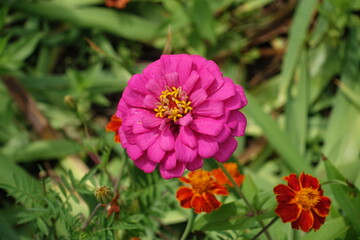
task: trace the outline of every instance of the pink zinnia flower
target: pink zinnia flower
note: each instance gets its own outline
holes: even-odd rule
[[[221,162],[227,161],[238,145],[234,137],[244,135],[246,124],[246,117],[238,110],[248,104],[242,86],[235,85],[230,78],[223,77],[218,66],[212,61],[208,61],[201,56],[181,54],[182,55],[162,55],[160,59],[147,66],[141,74],[136,74],[130,79],[119,103],[116,114],[123,121],[119,131],[122,146],[126,149],[129,156],[134,162],[137,167],[148,173],[152,172],[158,165],[162,177],[167,179],[181,176],[186,168],[192,171],[202,167],[204,158],[213,158]]]

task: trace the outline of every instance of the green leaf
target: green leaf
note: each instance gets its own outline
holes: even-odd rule
[[[314,231],[309,233],[300,239],[303,240],[315,240],[319,239],[324,240],[332,240],[337,239],[345,235],[346,231],[350,228],[349,227],[342,217],[338,218],[324,221],[326,222],[325,223],[318,231],[314,232]]]
[[[235,230],[239,230],[248,228],[253,227],[256,223],[256,219],[253,217],[246,216],[247,211],[243,204],[242,199],[237,201],[233,202],[223,205],[220,209],[214,211],[209,214],[200,215],[196,219],[194,223],[193,230],[212,231]]]
[[[313,172],[310,167],[305,161],[295,146],[289,138],[279,127],[273,119],[263,111],[260,104],[251,94],[247,92],[246,95],[248,99],[249,103],[243,110],[244,113],[252,118],[262,129],[264,134],[269,142],[272,146],[283,158],[285,164],[289,169],[290,171],[298,173],[302,171],[309,173]]]
[[[37,218],[36,221],[39,228],[41,232],[45,234],[46,235],[50,234],[49,233],[48,229],[45,223],[41,218]]]
[[[66,5],[56,1],[45,1],[33,3],[23,2],[15,2],[13,7],[19,10],[33,14],[49,19],[73,23],[82,27],[91,28],[97,28],[131,40],[146,41],[150,41],[158,32],[158,26],[146,19],[135,15],[110,9],[97,7]]]
[[[360,194],[359,190],[354,187],[352,188],[337,184],[331,184],[330,186],[332,191],[339,206],[344,212],[347,217],[351,220],[351,224],[355,231],[360,235]],[[328,159],[324,162],[328,179],[336,179],[341,181],[346,182],[346,179],[330,161]]]
[[[214,28],[214,18],[209,5],[209,2],[205,0],[196,0],[194,1],[192,17],[198,31],[202,37],[208,40],[212,43],[215,43],[216,39]]]
[[[46,159],[61,158],[73,154],[77,153],[81,151],[81,147],[78,143],[68,140],[53,140],[47,141],[43,140],[39,140],[31,143],[23,148],[19,151],[15,152],[12,158],[16,161],[23,162],[40,160],[41,159]]]
[[[288,46],[285,54],[284,59],[282,66],[281,79],[279,87],[280,87],[279,91],[278,100],[279,102],[284,103],[287,99],[287,94],[294,72],[302,48],[307,34],[307,31],[317,4],[317,1],[313,0],[308,0],[306,1],[299,1],[292,24],[290,30],[289,35]]]

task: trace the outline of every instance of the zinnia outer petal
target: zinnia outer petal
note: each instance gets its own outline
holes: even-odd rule
[[[123,146],[137,166],[146,172],[151,172],[160,164],[160,173],[165,178],[177,177],[183,173],[185,167],[190,170],[194,170],[202,166],[204,158],[213,158],[223,162],[229,158],[238,146],[234,136],[244,135],[246,120],[243,114],[239,113],[239,109],[245,106],[247,101],[242,87],[235,85],[231,79],[223,77],[218,66],[213,61],[209,61],[200,56],[182,54],[180,55],[164,55],[158,60],[148,65],[141,74],[136,74],[129,80],[128,85],[125,89],[119,102],[116,114],[123,121],[119,131]],[[204,140],[210,147],[205,146]]]

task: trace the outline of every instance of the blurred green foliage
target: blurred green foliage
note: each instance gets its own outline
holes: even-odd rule
[[[218,63],[224,74],[245,87],[250,104],[243,110],[248,119],[246,137],[239,139],[239,147],[231,160],[239,162],[247,178],[242,189],[260,213],[258,217],[268,223],[274,215],[275,200],[272,194],[273,187],[281,181],[281,177],[293,172],[311,173],[322,181],[344,181],[345,185],[324,185],[325,194],[333,199],[331,213],[321,230],[307,234],[293,232],[288,224],[277,222],[268,230],[274,239],[344,239],[349,240],[358,239],[360,235],[359,213],[360,165],[360,2],[344,0],[315,1],[249,0],[133,0],[123,9],[106,8],[103,0],[0,0],[0,78],[0,179],[0,239],[129,239],[134,236],[143,239],[176,239],[182,234],[189,211],[180,208],[175,198],[175,193],[179,184],[176,179],[165,181],[157,173],[146,174],[135,168],[118,144],[113,143],[112,134],[105,133],[105,125],[115,110],[121,93],[132,74],[139,72],[150,62],[159,58],[166,44],[170,45],[173,53],[199,54]],[[195,220],[192,239],[251,239],[261,229],[253,217],[247,216],[243,201],[230,196],[220,210],[207,215],[199,215]],[[84,232],[80,227],[96,205],[93,193],[95,187],[102,185],[115,186],[118,178],[120,214],[107,217],[103,207]],[[48,175],[40,180],[37,174],[44,169]],[[213,168],[211,161],[207,161],[205,168]],[[322,154],[329,159],[321,162]]]

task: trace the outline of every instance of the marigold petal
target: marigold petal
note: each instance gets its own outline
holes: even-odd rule
[[[326,217],[328,215],[331,203],[331,199],[327,197],[323,196],[321,196],[321,198],[319,202],[317,203],[313,209],[314,212],[321,217]]]
[[[291,174],[290,175],[283,178],[285,180],[288,182],[288,186],[295,191],[300,191],[301,188],[300,187],[299,181],[295,173]]]
[[[209,188],[209,192],[213,193],[214,194],[220,195],[227,196],[229,193],[227,188],[215,182],[214,181],[210,189]]]
[[[181,187],[177,190],[176,195],[177,200],[179,201],[181,206],[184,208],[191,208],[191,202],[194,195],[194,193],[192,189],[188,187],[182,186],[184,187]]]
[[[275,213],[281,218],[284,223],[288,222],[292,222],[299,218],[301,211],[301,209],[299,205],[295,204],[280,203],[275,210]]]
[[[213,210],[215,210],[219,208],[222,204],[220,201],[218,201],[214,195],[210,193],[203,193],[203,196],[206,201],[207,202],[210,207],[211,205],[211,209],[210,213]],[[209,213],[208,211],[207,213]]]
[[[203,196],[199,195],[200,194],[195,194],[191,201],[191,205],[193,208],[195,213],[207,212],[208,213],[212,211],[212,206],[207,203]]]
[[[309,210],[302,210],[300,215],[298,219],[296,221],[292,222],[292,225],[293,229],[300,229],[305,232],[308,232],[312,227],[314,223],[314,217],[311,211]]]
[[[274,193],[277,195],[276,198],[279,204],[280,203],[289,203],[296,195],[294,191],[287,186],[282,184],[280,184],[274,188]]]
[[[322,225],[323,225],[325,221],[325,217],[318,216],[315,212],[311,212],[313,213],[314,221],[314,223],[312,227],[313,230],[314,228],[314,231],[318,230],[321,226]]]
[[[300,179],[300,183],[303,189],[304,188],[312,188],[316,190],[319,188],[319,182],[317,178],[313,177],[309,174],[305,174],[303,172],[300,176],[299,181]]]

